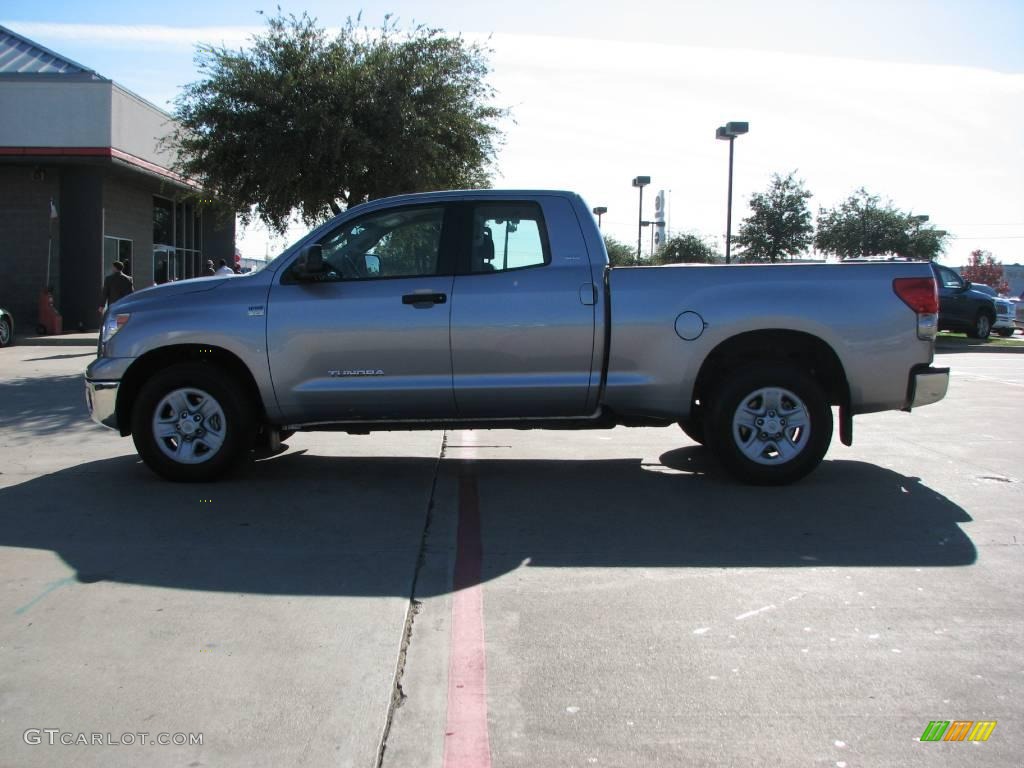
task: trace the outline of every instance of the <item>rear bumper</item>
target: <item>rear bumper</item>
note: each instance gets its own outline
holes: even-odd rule
[[[116,404],[119,382],[113,381],[92,381],[86,378],[85,383],[86,401],[90,416],[96,423],[118,431],[116,415]]]
[[[927,365],[921,365],[912,369],[909,377],[906,410],[931,404],[942,400],[947,394],[950,375],[950,368],[934,368]]]

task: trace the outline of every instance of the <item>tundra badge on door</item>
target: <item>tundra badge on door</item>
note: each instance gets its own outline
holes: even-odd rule
[[[350,370],[346,369],[336,370],[329,370],[328,375],[332,377],[365,376],[374,376],[385,375],[382,369],[358,369]]]

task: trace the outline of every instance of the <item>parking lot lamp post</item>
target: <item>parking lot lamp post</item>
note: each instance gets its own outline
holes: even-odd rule
[[[603,206],[594,207],[592,212],[598,217],[598,226],[600,231],[601,225],[601,218],[603,214],[607,213],[607,207]]]
[[[731,262],[731,217],[733,172],[734,140],[737,136],[747,133],[749,129],[749,123],[743,122],[731,121],[724,126],[720,126],[716,131],[716,139],[729,141],[728,191],[727,206],[727,226],[725,250],[726,265]]]
[[[632,186],[639,189],[639,202],[638,225],[638,240],[636,258],[637,265],[640,263],[642,242],[642,209],[643,187],[649,184],[651,180],[650,176],[637,176],[632,181]]]

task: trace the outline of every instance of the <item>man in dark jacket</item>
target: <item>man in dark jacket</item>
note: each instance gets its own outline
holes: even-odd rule
[[[99,311],[102,315],[105,308],[133,291],[132,279],[123,273],[124,265],[119,261],[113,261],[113,272],[104,279]]]

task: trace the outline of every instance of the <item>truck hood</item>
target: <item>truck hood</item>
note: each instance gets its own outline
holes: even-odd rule
[[[209,291],[219,287],[229,280],[238,279],[235,277],[223,276],[219,277],[204,277],[178,281],[149,287],[133,292],[114,304],[119,311],[129,310],[136,306],[161,302],[188,294]]]
[[[966,296],[974,300],[981,301],[988,300],[994,303],[995,297],[983,291],[976,290],[976,289],[972,287],[964,292]]]

